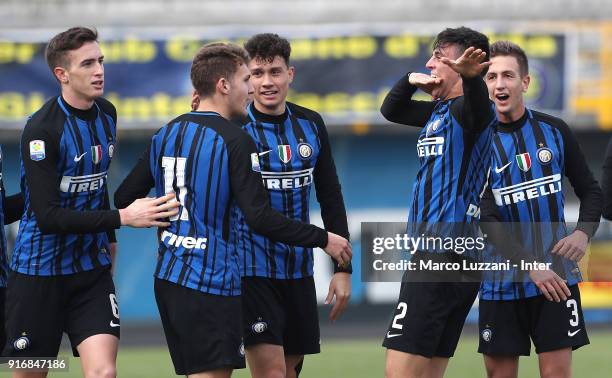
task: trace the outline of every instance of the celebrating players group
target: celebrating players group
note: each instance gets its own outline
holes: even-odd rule
[[[256,34],[243,47],[224,43],[205,44],[194,57],[190,73],[193,89],[192,110],[168,122],[153,135],[146,150],[114,195],[115,210],[111,209],[106,176],[116,148],[117,112],[104,98],[104,59],[94,30],[77,26],[55,36],[48,44],[44,56],[62,92],[29,117],[21,136],[21,193],[7,197],[2,186],[0,226],[21,219],[14,250],[8,262],[2,226],[0,250],[1,355],[7,358],[54,358],[58,353],[63,333],[67,333],[85,377],[115,377],[120,321],[112,274],[117,245],[114,231],[122,226],[158,228],[159,249],[153,289],[176,374],[194,377],[230,377],[234,368],[245,368],[245,355],[252,377],[298,377],[306,355],[320,352],[318,313],[313,275],[313,247],[322,248],[332,259],[334,271],[325,303],[334,303],[329,317],[334,321],[346,308],[351,292],[352,255],[345,207],[325,125],[318,113],[285,100],[295,73],[290,63],[291,44],[276,34]],[[380,112],[390,121],[421,128],[417,149],[418,165],[408,223],[422,230],[433,224],[478,225],[491,236],[491,248],[479,255],[422,250],[411,257],[416,260],[547,262],[551,269],[481,273],[459,272],[450,282],[427,270],[403,279],[398,302],[383,343],[387,349],[385,377],[442,377],[458,343],[467,313],[479,294],[480,351],[489,377],[517,377],[519,356],[528,354],[534,341],[542,377],[570,377],[572,351],[589,343],[581,309],[578,285],[582,278],[578,265],[602,215],[603,196],[570,129],[562,120],[525,107],[523,96],[530,82],[527,56],[519,46],[505,40],[490,45],[484,34],[462,27],[439,32],[426,66],[430,74],[411,72],[400,78],[385,99]],[[567,177],[580,201],[579,224],[569,232],[564,221],[563,175]],[[325,229],[309,224],[309,194],[314,183]],[[48,373],[16,370],[13,377],[44,377]],[[432,101],[411,100],[418,88],[432,96]],[[612,155],[603,172],[612,181]],[[612,205],[605,204],[604,216],[612,218]],[[146,198],[152,188],[156,198]]]

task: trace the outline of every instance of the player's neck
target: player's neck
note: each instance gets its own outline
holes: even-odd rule
[[[448,94],[443,99],[443,101],[445,101],[463,96],[464,95],[463,90],[463,85],[461,80],[459,80],[450,90]]]
[[[94,103],[94,99],[88,99],[78,95],[68,88],[64,87],[61,94],[63,99],[72,107],[78,109],[83,110],[87,110],[91,109]]]
[[[282,101],[281,103],[274,107],[267,107],[261,104],[256,101],[253,102],[253,103],[256,110],[264,114],[274,116],[279,116],[284,114],[286,110],[286,101]]]
[[[218,103],[213,98],[201,99],[198,107],[195,111],[202,112],[216,112],[224,118],[229,120],[231,118],[230,113],[228,107]]]
[[[523,117],[526,111],[526,106],[525,108],[524,104],[513,109],[508,112],[503,113],[499,112],[497,114],[499,122],[506,124],[509,124],[517,121]]]

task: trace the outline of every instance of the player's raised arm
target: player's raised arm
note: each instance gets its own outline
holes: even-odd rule
[[[486,57],[486,53],[480,49],[469,47],[458,59],[454,60],[442,57],[441,61],[449,66],[456,72],[460,74],[462,79],[463,97],[458,99],[453,105],[451,110],[464,129],[479,133],[491,124],[495,119],[494,109],[490,101],[487,86],[482,78],[481,74],[490,63],[485,61]]]
[[[408,73],[398,80],[386,96],[380,110],[382,115],[388,120],[392,122],[419,127],[424,127],[428,120],[435,106],[434,102],[430,101],[424,101],[412,100],[412,97],[419,87],[428,93],[431,93],[431,87],[439,84],[441,79],[432,77],[421,73]]]
[[[260,175],[252,170],[249,164],[252,154],[257,152],[254,143],[245,133],[228,142],[230,176],[232,193],[235,197],[239,206],[244,213],[247,224],[256,232],[265,236],[284,243],[307,247],[321,247],[341,265],[351,261],[352,251],[349,242],[344,238],[315,226],[290,219],[271,208],[268,197],[262,184]]]

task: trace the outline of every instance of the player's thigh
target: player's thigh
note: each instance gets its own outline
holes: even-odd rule
[[[430,362],[429,369],[429,378],[443,378],[447,367],[449,362],[449,358],[439,357],[433,357]]]
[[[557,350],[567,348],[577,349],[590,343],[582,311],[579,288],[577,284],[570,287],[571,295],[567,300],[559,302],[549,301],[542,296],[532,298],[530,302],[530,311],[532,315],[532,338],[538,354]]]
[[[283,343],[285,355],[294,355],[299,356],[320,353],[320,335],[319,320],[315,285],[313,277],[306,277],[306,278],[287,280],[283,294],[283,307],[286,320],[283,335]]]
[[[285,359],[286,375],[287,378],[298,378],[303,367],[304,361],[304,355],[285,355]]]
[[[241,335],[241,310],[240,297],[232,297],[209,294],[160,279],[155,280],[155,294],[169,350],[177,375],[189,375],[203,373],[215,373],[218,369],[223,371],[245,367],[244,356],[244,348]]]
[[[405,378],[407,377],[414,378],[428,377],[431,358],[426,357],[410,353],[407,353],[391,349],[387,349],[385,367],[385,378]]]
[[[107,334],[98,334],[89,337],[82,341],[77,347],[78,352],[80,356],[83,373],[85,377],[112,377],[116,376],[116,362],[119,340],[116,336]]]
[[[75,356],[79,356],[80,350],[79,345],[87,339],[97,335],[111,335],[117,345],[120,334],[120,328],[119,311],[115,288],[110,271],[110,267],[106,266],[89,271],[77,273],[64,278],[65,293],[66,311],[66,328]],[[100,344],[100,348],[110,348],[101,352],[104,356],[111,355],[116,355],[116,344],[104,342]]]
[[[246,356],[250,371],[253,378],[281,377],[285,377],[287,373],[283,346],[264,343],[259,343],[261,344],[252,345],[246,348]]]
[[[519,360],[519,356],[495,356],[483,355],[484,359],[485,368],[487,373],[487,378],[514,378],[518,377]]]
[[[403,282],[401,288],[399,298],[383,342],[384,347],[408,354],[419,355],[428,358],[435,356],[449,317],[453,310],[454,293],[449,288],[450,283],[438,282]]]
[[[543,378],[567,378],[571,377],[571,370],[572,348],[570,347],[543,353],[538,354],[540,375]]]
[[[498,357],[529,356],[531,347],[529,318],[528,303],[526,299],[506,300],[481,300],[479,302],[479,339],[478,352],[487,356]]]
[[[242,311],[242,327],[244,338],[244,344],[247,350],[252,346],[260,344],[269,344],[283,346],[283,337],[287,319],[286,316],[283,301],[283,280],[277,280],[264,277],[243,277],[241,289]]]
[[[5,321],[6,341],[4,345],[3,355],[9,357],[56,357],[58,353],[63,330],[63,317],[64,309],[62,305],[62,289],[59,277],[32,276],[11,272],[9,276],[6,297]]]
[[[188,378],[227,378],[231,377],[233,369],[215,369],[217,370],[207,372],[192,374],[187,375]]]

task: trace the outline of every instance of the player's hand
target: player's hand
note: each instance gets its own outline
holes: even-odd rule
[[[423,91],[431,95],[433,90],[442,83],[442,78],[433,77],[425,74],[416,72],[411,72],[408,78],[409,83],[417,87]]]
[[[329,316],[330,320],[334,321],[343,313],[347,306],[351,295],[351,274],[344,272],[336,272],[333,276],[329,286],[329,291],[324,303],[329,304],[333,301],[334,295],[336,299]]]
[[[564,301],[572,295],[565,281],[552,270],[531,270],[529,273],[530,278],[545,296],[547,300],[559,302],[562,300]]]
[[[179,202],[174,200],[175,197],[174,192],[161,197],[155,198],[143,198],[135,200],[131,205],[124,209],[119,210],[121,219],[121,224],[139,228],[150,227],[167,227],[171,224],[162,220],[178,214]]]
[[[325,252],[337,261],[340,265],[344,265],[350,262],[352,257],[352,248],[349,242],[344,238],[334,233],[328,232],[328,240],[327,244],[325,248],[323,248]]]
[[[197,92],[194,90],[192,94],[191,109],[192,111],[196,111],[198,109],[200,102],[200,98]]]
[[[480,49],[476,49],[473,47],[469,47],[458,59],[454,60],[441,56],[440,61],[448,66],[458,73],[467,78],[472,78],[477,76],[482,72],[484,68],[490,65],[490,61],[485,61],[486,57],[486,53]]]
[[[588,243],[588,235],[584,232],[580,230],[575,230],[573,233],[558,241],[555,245],[551,251],[551,254],[555,254],[566,258],[575,261],[580,261],[585,254],[587,249]]]

